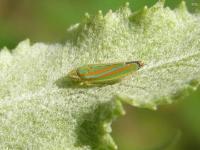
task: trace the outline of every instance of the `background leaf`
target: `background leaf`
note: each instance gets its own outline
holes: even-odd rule
[[[132,13],[127,5],[115,12],[108,12],[104,17],[100,11],[95,17],[90,17],[86,16],[84,21],[79,25],[71,27],[69,31],[72,38],[64,46],[59,44],[49,45],[41,43],[37,43],[31,46],[28,40],[20,43],[16,49],[10,52],[5,48],[1,51],[0,56],[1,79],[0,86],[0,91],[1,123],[0,127],[1,133],[0,139],[1,149],[28,149],[26,148],[39,149],[116,149],[116,145],[113,142],[109,134],[111,130],[110,125],[111,121],[119,115],[124,113],[119,100],[123,100],[135,106],[142,107],[146,107],[155,109],[157,105],[165,103],[181,97],[185,91],[196,88],[199,82],[200,47],[200,33],[199,16],[188,13],[183,2],[177,10],[171,10],[168,8],[163,8],[163,2],[159,2],[150,9],[145,8],[141,11]],[[137,60],[143,60],[146,65],[133,77],[116,84],[102,87],[83,88],[73,87],[65,77],[68,71],[83,64],[113,62]]]

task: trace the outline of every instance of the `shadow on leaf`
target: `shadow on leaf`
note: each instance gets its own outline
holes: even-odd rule
[[[83,88],[83,86],[81,86],[79,82],[76,82],[70,79],[69,77],[65,76],[66,77],[62,77],[55,81],[55,84],[60,88]]]
[[[60,88],[90,88],[97,87],[101,87],[114,84],[117,82],[100,83],[98,84],[88,84],[90,85],[85,84],[81,85],[80,82],[76,81],[74,81],[67,76],[63,77],[62,77],[55,81],[55,84]]]

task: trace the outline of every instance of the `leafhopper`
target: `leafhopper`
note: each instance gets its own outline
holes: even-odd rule
[[[139,69],[144,66],[143,62],[139,61],[132,61],[128,62],[115,63],[105,64],[90,64],[79,67],[73,70],[68,73],[68,77],[73,81],[78,82],[82,85],[89,85],[102,84],[106,84],[118,82],[122,80],[125,77],[135,72]]]

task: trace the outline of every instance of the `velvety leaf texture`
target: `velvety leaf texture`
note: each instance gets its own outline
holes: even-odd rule
[[[65,45],[57,44],[48,45],[43,43],[36,43],[31,46],[29,40],[21,42],[14,50],[10,51],[5,48],[1,50],[0,55],[0,150],[9,149],[74,150],[112,150],[117,148],[110,135],[111,130],[110,125],[113,119],[124,113],[121,102],[124,101],[134,106],[141,107],[146,107],[155,109],[158,104],[170,103],[178,99],[198,86],[200,79],[200,18],[198,14],[190,14],[187,10],[184,2],[180,4],[179,8],[172,10],[168,7],[164,8],[164,1],[160,1],[152,7],[136,12],[132,12],[127,5],[121,8],[115,12],[109,11],[104,17],[100,10],[97,15],[91,17],[87,13],[83,22],[70,27],[68,31],[71,38],[67,41]],[[81,65],[95,63],[107,63],[133,61],[134,60],[141,60],[146,64],[138,73],[120,82],[110,85],[87,87],[74,86],[66,77],[67,73],[71,70]]]

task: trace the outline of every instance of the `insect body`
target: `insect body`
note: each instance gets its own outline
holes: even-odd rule
[[[68,76],[71,80],[79,82],[82,84],[89,85],[99,84],[114,83],[119,81],[123,78],[127,76],[141,68],[144,64],[140,61],[132,61],[130,62],[126,62],[107,64],[91,64],[82,66],[69,72]]]

